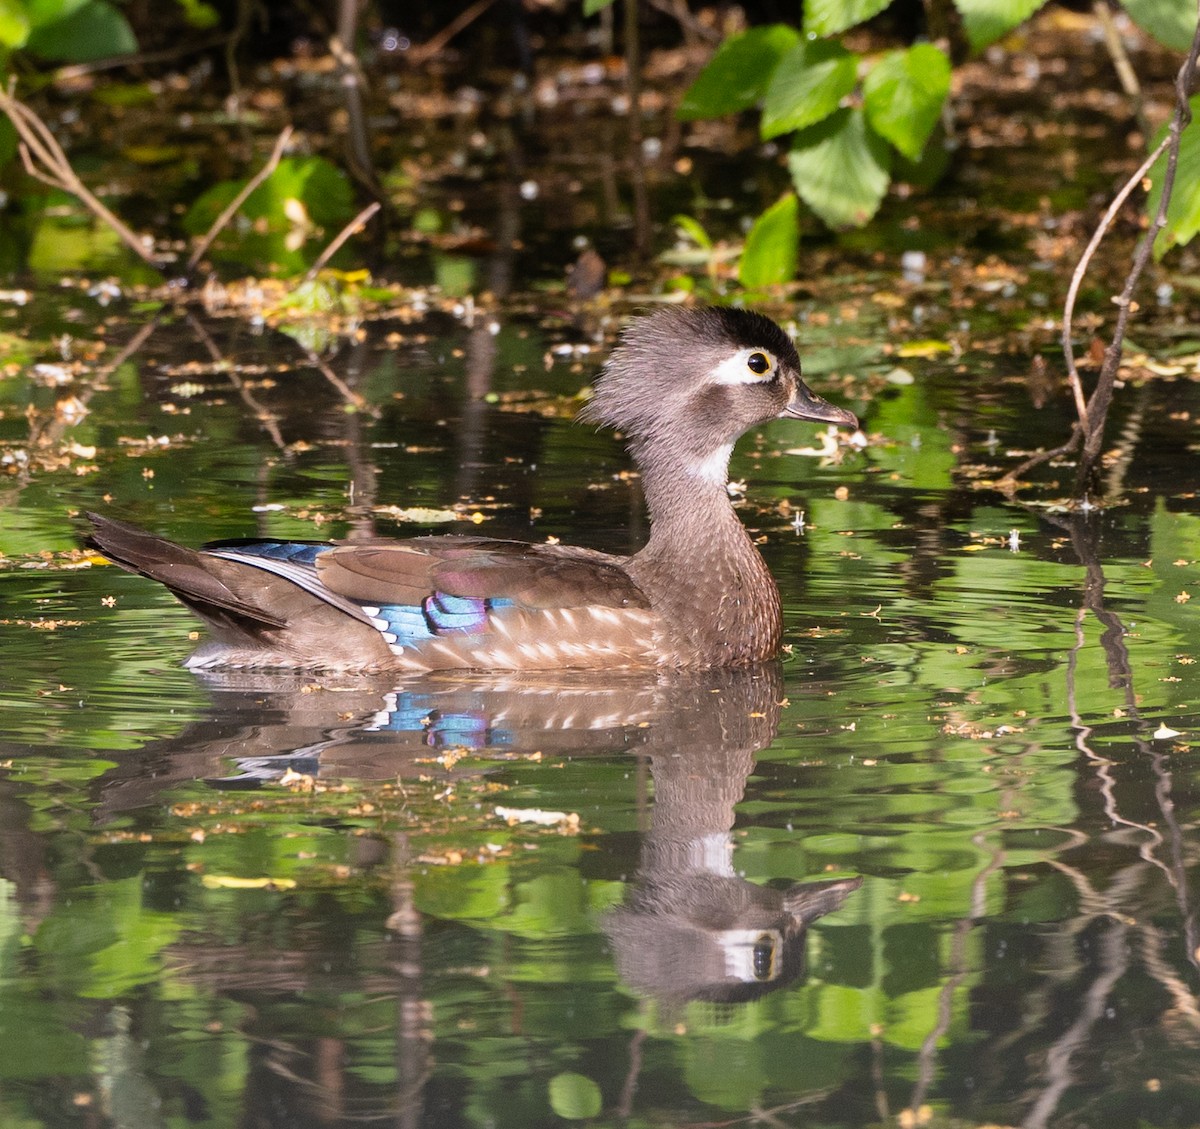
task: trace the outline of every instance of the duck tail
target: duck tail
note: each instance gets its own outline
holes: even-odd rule
[[[93,528],[84,543],[122,568],[161,583],[183,603],[208,622],[252,631],[286,627],[287,621],[252,599],[247,593],[262,574],[249,566],[241,565],[178,544],[129,524],[89,512],[86,516]]]

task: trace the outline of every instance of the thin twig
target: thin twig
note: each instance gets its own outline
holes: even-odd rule
[[[339,393],[347,403],[353,406],[356,411],[367,413],[377,418],[379,414],[379,409],[373,406],[357,392],[350,388],[315,351],[308,347],[302,345],[310,364],[320,372],[331,386]]]
[[[351,236],[361,230],[382,206],[379,201],[374,201],[359,212],[324,249],[303,277],[302,284],[312,281],[332,257]]]
[[[496,0],[478,0],[458,16],[444,29],[425,43],[410,50],[409,58],[414,65],[421,65],[429,58],[439,53],[451,39],[490,8]]]
[[[628,136],[634,227],[634,249],[639,261],[648,253],[650,241],[650,212],[646,181],[646,155],[643,142],[642,101],[642,54],[640,38],[640,8],[637,0],[623,0],[626,80],[628,103]]]
[[[1117,193],[1094,232],[1073,273],[1065,302],[1062,326],[1062,344],[1070,386],[1075,398],[1077,412],[1084,431],[1088,431],[1088,413],[1086,399],[1077,369],[1072,345],[1073,313],[1079,289],[1092,257],[1114,222],[1118,212],[1134,189],[1138,187],[1169,143],[1169,137],[1165,137]]]
[[[1094,0],[1093,11],[1100,25],[1107,50],[1124,93],[1132,102],[1134,115],[1143,134],[1149,134],[1145,117],[1143,93],[1109,4],[1109,0]]]
[[[75,173],[64,151],[45,122],[29,107],[15,98],[11,88],[0,87],[0,111],[7,115],[18,135],[18,149],[27,174],[41,182],[75,196],[89,210],[106,225],[150,267],[162,271],[162,265],[147,246],[146,241],[140,237],[99,200]]]
[[[1010,496],[1015,489],[1021,476],[1034,467],[1073,452],[1078,448],[1082,435],[1082,428],[1078,421],[1072,424],[1072,431],[1068,440],[1059,446],[1046,451],[1040,451],[1029,457],[1015,468],[1009,471],[995,482],[995,486]]]
[[[220,214],[197,245],[189,259],[185,269],[185,274],[190,276],[203,256],[217,236],[250,195],[272,174],[280,162],[284,151],[293,134],[293,128],[289,125],[281,132],[265,165],[248,182]]]
[[[235,371],[233,366],[222,353],[200,321],[191,312],[185,312],[185,320],[212,359],[215,370],[223,374],[249,408],[271,440],[280,451],[287,452],[287,445],[280,430],[277,416],[256,399],[252,391]]]
[[[1200,52],[1200,24],[1198,24],[1189,52],[1176,77],[1176,105],[1167,132],[1166,162],[1157,212],[1139,242],[1134,255],[1134,261],[1121,294],[1115,300],[1118,312],[1112,340],[1106,351],[1097,383],[1087,404],[1088,417],[1076,480],[1076,495],[1083,497],[1100,453],[1107,413],[1112,398],[1123,349],[1123,344],[1129,318],[1134,309],[1133,292],[1151,256],[1159,232],[1165,227],[1176,175],[1182,135],[1192,118],[1189,97]]]
[[[688,38],[704,40],[709,43],[719,43],[722,38],[721,32],[700,22],[690,11],[685,0],[649,0],[649,6],[664,13],[677,21]]]
[[[1157,236],[1165,226],[1177,168],[1181,136],[1191,119],[1189,98],[1200,53],[1200,30],[1198,26],[1187,56],[1175,79],[1176,106],[1165,137],[1118,193],[1100,221],[1073,274],[1064,309],[1062,332],[1063,351],[1078,418],[1067,441],[1053,450],[1038,453],[996,481],[999,489],[1012,490],[1018,477],[1032,467],[1081,447],[1075,486],[1076,496],[1085,497],[1102,444],[1107,412],[1112,399],[1129,317],[1134,310],[1133,293],[1151,256]],[[1166,151],[1166,164],[1157,212],[1135,248],[1134,259],[1121,293],[1113,299],[1118,308],[1116,324],[1091,396],[1086,397],[1078,374],[1071,341],[1073,310],[1082,279],[1099,243],[1110,230],[1120,207]]]
[[[225,32],[205,38],[193,40],[172,48],[149,52],[137,52],[63,66],[52,73],[51,81],[54,85],[69,84],[99,72],[127,67],[142,67],[170,62],[182,57],[201,53],[213,47],[222,45],[229,37]]]

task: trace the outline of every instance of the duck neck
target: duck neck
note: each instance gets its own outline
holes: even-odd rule
[[[748,544],[749,540],[733,508],[728,491],[728,462],[732,446],[726,446],[698,465],[675,459],[668,461],[658,457],[649,465],[635,453],[635,460],[642,472],[642,485],[651,522],[651,537],[644,551],[670,555],[676,546],[690,554],[713,541],[723,542],[734,534]]]
[[[699,465],[657,458],[648,465],[637,459],[643,470],[643,486],[651,522],[651,535],[645,547],[630,560],[629,571],[670,629],[680,637],[677,645],[701,654],[700,663],[718,664],[757,661],[775,654],[781,633],[780,597],[773,578],[734,510],[727,491],[727,467],[731,447],[724,448]]]

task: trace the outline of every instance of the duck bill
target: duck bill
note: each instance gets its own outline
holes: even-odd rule
[[[858,427],[857,417],[851,412],[830,403],[818,396],[802,383],[798,383],[787,406],[780,414],[780,418],[786,418],[817,422],[825,422],[854,429]]]

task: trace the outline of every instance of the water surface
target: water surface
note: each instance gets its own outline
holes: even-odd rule
[[[0,687],[1,1120],[14,1124],[346,1124],[383,1119],[409,1125],[730,1124],[765,1115],[782,1124],[1194,1125],[1200,1103],[1192,1063],[1200,1031],[1192,886],[1196,799],[1191,743],[1198,722],[1194,611],[1200,563],[1189,415],[1200,411],[1192,385],[1149,386],[1123,399],[1124,504],[1071,515],[1055,507],[1071,470],[1050,471],[1022,505],[976,485],[1015,450],[1055,443],[1061,414],[1032,409],[1022,356],[906,359],[904,381],[880,349],[866,367],[847,366],[836,328],[804,327],[813,384],[862,413],[869,446],[818,458],[814,429],[778,423],[745,440],[733,460],[743,519],[755,532],[785,596],[787,652],[778,666],[700,677],[440,678],[390,682],[258,676],[200,679],[181,668],[197,625],[160,589],[76,554],[77,510],[96,507],[189,541],[252,533],[305,537],[454,529],[573,541],[623,552],[646,536],[639,496],[618,443],[570,421],[573,394],[593,377],[601,339],[582,326],[499,315],[488,332],[490,364],[472,368],[480,338],[463,322],[441,317],[388,342],[384,324],[331,364],[365,402],[360,411],[284,337],[222,344],[244,365],[269,355],[279,370],[241,381],[185,364],[196,342],[181,325],[92,388],[85,417],[39,448],[29,430],[53,416],[60,389],[7,386],[5,442],[35,457],[4,486]],[[488,403],[466,395],[472,374],[496,393]],[[535,387],[534,411],[502,394]]]

